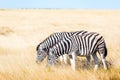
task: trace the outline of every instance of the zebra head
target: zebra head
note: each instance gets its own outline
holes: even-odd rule
[[[48,66],[56,64],[58,61],[57,62],[57,57],[55,51],[51,48],[50,47],[47,60],[47,64]]]
[[[36,60],[37,63],[41,63],[45,58],[47,55],[47,49],[42,46],[44,45],[40,44],[38,45],[36,51],[37,49],[37,62]]]

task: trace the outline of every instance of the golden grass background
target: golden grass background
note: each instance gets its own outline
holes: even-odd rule
[[[120,80],[120,11],[118,10],[74,10],[54,9],[18,9],[14,10],[14,9],[9,10],[5,9],[1,9],[0,12],[0,80]],[[105,39],[107,44],[108,50],[108,54],[107,59],[111,64],[110,68],[106,71],[101,68],[96,72],[93,71],[93,68],[89,69],[83,68],[79,68],[79,66],[78,65],[78,70],[74,71],[72,71],[69,65],[61,65],[46,68],[46,60],[45,60],[40,64],[36,64],[36,46],[48,36],[52,33],[56,32],[65,31],[78,31],[80,30],[85,30],[90,31],[97,32],[104,36]],[[78,59],[86,59],[84,58],[78,57],[80,58]]]

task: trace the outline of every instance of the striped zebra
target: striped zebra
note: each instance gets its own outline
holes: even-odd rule
[[[48,37],[42,42],[38,45],[36,49],[37,51],[37,61],[35,62],[39,63],[43,61],[48,54],[49,50],[50,46],[51,47],[60,41],[64,38],[71,37],[69,36],[76,35],[82,35],[86,33],[87,33],[87,31],[81,30],[82,31],[70,32],[62,32],[54,33],[52,34]],[[67,62],[66,56],[63,55],[64,61],[66,63],[67,63],[66,60]],[[87,57],[86,57],[89,62],[90,62],[90,56],[89,56]]]
[[[75,70],[75,58],[76,56],[74,55],[83,56],[88,56],[92,55],[93,59],[94,59],[95,65],[94,69],[97,70],[98,66],[98,58],[96,54],[97,51],[100,54],[104,68],[105,69],[107,69],[107,65],[106,64],[105,59],[107,55],[107,50],[105,41],[103,37],[102,35],[101,37],[101,35],[97,33],[91,32],[92,33],[87,33],[83,35],[79,36],[77,35],[73,35],[69,37],[65,38],[59,42],[51,48],[49,49],[48,60],[47,64],[49,65],[56,64],[57,60],[58,57],[67,53],[68,53],[73,56],[71,58],[70,60],[72,69]]]

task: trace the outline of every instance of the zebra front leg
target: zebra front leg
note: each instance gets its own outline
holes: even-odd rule
[[[69,55],[70,59],[71,67],[75,72],[75,67],[76,63],[75,65],[75,59],[76,57],[75,52],[73,52]]]
[[[86,56],[87,61],[90,63],[91,58],[90,54],[89,56]]]
[[[62,55],[58,58],[60,58],[60,62],[63,62],[63,55]]]
[[[94,70],[96,71],[98,68],[98,58],[95,52],[93,55],[92,53],[93,60],[94,58],[95,65]]]
[[[90,64],[91,56],[89,54],[87,57],[86,55],[87,63],[88,67],[86,68],[90,68]]]
[[[64,63],[67,64],[67,54],[64,54],[63,57]]]
[[[62,55],[60,57],[60,61],[65,63],[66,65],[67,63],[67,54]]]
[[[109,69],[108,68],[107,66],[105,57],[103,53],[99,55],[101,55],[102,62],[105,70]],[[101,52],[102,52],[102,51],[101,50]]]

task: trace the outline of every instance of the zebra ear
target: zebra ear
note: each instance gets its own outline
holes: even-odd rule
[[[37,45],[36,50],[37,52],[39,49],[40,45],[41,44]]]

